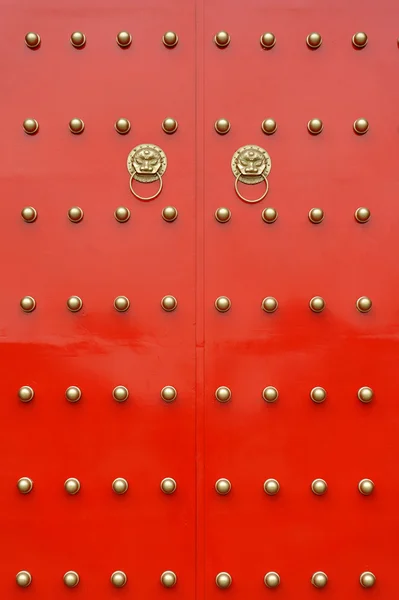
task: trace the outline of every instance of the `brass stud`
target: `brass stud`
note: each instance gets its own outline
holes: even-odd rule
[[[78,479],[74,478],[68,478],[64,483],[64,487],[66,492],[71,495],[74,495],[78,493],[80,489],[80,483]]]
[[[260,38],[260,43],[263,48],[268,50],[274,47],[275,43],[276,43],[276,39],[274,34],[270,32],[266,32],[265,34],[264,32]]]
[[[262,212],[262,220],[266,223],[270,224],[274,223],[277,219],[278,218],[278,214],[276,210],[274,208],[268,207],[269,208],[265,208]]]
[[[326,481],[322,479],[316,479],[311,483],[311,488],[312,492],[316,495],[322,495],[326,493],[328,487]]]
[[[80,207],[74,206],[68,210],[68,217],[71,222],[76,223],[80,222],[83,218],[84,214],[83,211]]]
[[[230,587],[232,583],[232,578],[229,573],[225,572],[222,572],[217,575],[215,580],[216,584],[219,588],[225,589]]]
[[[279,586],[280,582],[280,577],[278,573],[276,572],[268,572],[264,577],[264,584],[269,588],[274,588]]]
[[[228,208],[222,207],[221,207],[216,210],[214,215],[216,220],[221,223],[225,223],[229,221],[231,218],[231,212]]]
[[[72,312],[77,312],[82,309],[83,303],[80,297],[76,296],[72,296],[68,298],[67,303],[67,308]]]
[[[113,390],[112,394],[114,399],[118,402],[123,402],[127,400],[129,396],[129,394],[128,389],[124,386],[116,386]]]
[[[74,48],[81,48],[85,45],[86,41],[86,36],[81,32],[77,31],[73,33],[72,33],[70,37],[70,42]]]
[[[261,126],[262,130],[265,134],[270,135],[274,134],[277,130],[277,124],[275,120],[271,118],[268,118],[263,121]]]
[[[323,298],[319,296],[315,296],[310,300],[309,305],[310,309],[314,312],[319,313],[323,311],[325,307],[325,302]]]
[[[176,481],[172,478],[167,477],[169,478],[164,478],[161,482],[160,486],[162,491],[166,494],[171,494],[175,492],[177,486]]]
[[[128,483],[126,479],[122,478],[117,478],[113,481],[112,485],[112,488],[115,493],[119,495],[126,493],[128,489]]]
[[[175,297],[170,295],[168,295],[163,297],[161,301],[161,305],[164,310],[168,312],[170,312],[175,310],[177,306],[177,301]]]
[[[114,212],[114,217],[118,222],[123,223],[127,222],[130,218],[131,214],[129,209],[127,207],[119,206]]]
[[[373,395],[374,395],[373,391],[370,387],[364,386],[359,389],[357,394],[360,401],[364,403],[369,403],[373,399]]]
[[[64,574],[63,579],[65,585],[70,588],[75,587],[79,584],[79,580],[80,580],[78,573],[74,571],[69,571]]]
[[[230,400],[232,395],[231,391],[228,387],[224,386],[219,386],[215,392],[215,396],[218,401],[222,403],[226,403]]]
[[[65,393],[65,396],[68,401],[72,403],[78,402],[80,399],[82,394],[80,388],[76,386],[71,386],[69,387],[68,387]]]
[[[29,296],[25,296],[25,297],[21,299],[20,304],[21,307],[24,312],[28,313],[32,312],[35,308],[36,307],[36,303],[33,297]]]
[[[115,130],[120,134],[123,135],[127,134],[130,130],[131,129],[131,125],[129,120],[125,118],[120,118],[115,122],[114,126]]]
[[[231,484],[229,480],[225,478],[221,478],[216,481],[215,485],[215,489],[218,494],[223,495],[227,495],[231,490]]]
[[[276,311],[278,307],[278,303],[275,297],[267,297],[263,299],[262,304],[262,308],[265,312],[270,313],[272,313]]]
[[[376,579],[375,575],[371,572],[365,571],[367,572],[363,572],[360,576],[360,583],[363,587],[368,588],[374,586]]]
[[[32,578],[31,574],[27,571],[21,571],[17,573],[16,578],[16,583],[21,587],[27,587],[31,584]]]
[[[309,211],[308,216],[309,219],[312,223],[317,224],[322,222],[324,218],[324,212],[322,209],[318,208],[314,208]]]
[[[365,223],[369,221],[370,217],[370,211],[369,209],[364,207],[359,207],[355,212],[355,219],[360,223]]]
[[[41,41],[40,35],[34,32],[30,32],[26,34],[25,39],[25,44],[31,49],[39,48],[37,47],[40,45]]]
[[[176,33],[171,31],[168,31],[163,35],[162,40],[163,44],[168,48],[172,48],[176,46],[178,42],[178,37]]]
[[[264,400],[269,403],[274,403],[278,398],[278,391],[275,387],[271,386],[268,386],[263,389],[262,395]]]
[[[276,479],[270,478],[265,481],[263,486],[264,490],[267,495],[275,495],[279,492],[280,488],[280,484],[279,483]]]
[[[164,132],[168,134],[172,134],[175,133],[178,127],[178,124],[176,120],[172,118],[168,117],[169,118],[165,118],[162,124],[162,128]]]
[[[25,403],[30,402],[34,397],[34,390],[29,386],[24,386],[19,389],[18,394],[20,400]]]
[[[216,121],[214,125],[216,132],[220,134],[221,135],[227,134],[230,130],[230,123],[227,119],[221,118]]]
[[[172,222],[176,220],[178,215],[178,212],[176,208],[172,206],[166,206],[162,211],[162,217],[165,221],[170,222]]]
[[[220,31],[215,35],[214,40],[215,44],[220,48],[224,48],[228,46],[230,42],[231,39],[229,34],[225,31]]]
[[[32,135],[36,134],[39,128],[39,124],[38,124],[37,120],[36,120],[32,118],[27,118],[23,123],[23,128],[26,134]]]
[[[130,305],[130,303],[129,299],[125,296],[119,296],[115,298],[114,303],[114,308],[119,312],[124,312],[128,310]]]
[[[309,48],[314,49],[315,49],[319,48],[322,42],[322,38],[320,34],[315,32],[309,34],[306,39],[306,42]]]
[[[162,388],[161,393],[161,397],[164,401],[168,402],[172,402],[176,399],[177,395],[177,390],[172,386],[166,386]]]
[[[27,494],[31,492],[33,488],[33,480],[27,477],[23,477],[19,479],[17,483],[17,487],[20,493],[25,494]]]
[[[172,571],[166,571],[164,572],[163,572],[160,579],[163,586],[168,588],[172,587],[176,584],[177,580],[177,578],[176,574]]]
[[[369,125],[368,121],[364,118],[359,118],[354,122],[353,127],[354,131],[359,135],[363,135],[363,134],[367,133],[368,129],[369,129]]]
[[[130,46],[132,42],[132,37],[130,33],[126,31],[120,31],[117,35],[116,40],[117,44],[122,48],[126,48]]]
[[[124,586],[127,582],[127,578],[126,574],[122,571],[116,571],[111,575],[110,579],[111,583],[116,587],[120,588]]]
[[[372,307],[372,303],[371,299],[365,296],[361,296],[356,302],[356,308],[357,308],[359,312],[366,313],[370,311]]]
[[[354,35],[353,34],[352,41],[353,45],[357,48],[360,49],[364,48],[367,44],[368,40],[367,34],[363,32],[359,32]]]
[[[72,134],[81,134],[83,131],[85,126],[83,121],[81,119],[77,118],[73,118],[69,123],[69,128]]]
[[[373,492],[374,488],[374,484],[372,480],[368,479],[362,479],[358,484],[358,489],[361,494],[364,495],[368,496],[369,495]]]
[[[311,399],[316,403],[321,403],[325,400],[327,395],[325,389],[321,387],[315,387],[311,390],[310,395]]]
[[[322,588],[326,586],[328,581],[328,577],[327,576],[324,572],[320,571],[319,571],[317,572],[316,572],[312,575],[311,582],[314,586],[318,588]]]
[[[25,222],[30,223],[34,222],[37,218],[37,210],[32,207],[26,207],[22,209],[21,214],[22,218]]]
[[[231,303],[230,299],[224,296],[221,296],[216,299],[215,304],[215,308],[220,312],[226,312],[230,309],[231,305]]]
[[[317,135],[321,133],[323,129],[323,124],[321,120],[316,118],[309,120],[307,127],[309,132],[314,135]]]

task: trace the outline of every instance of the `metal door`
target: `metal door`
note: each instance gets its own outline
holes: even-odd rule
[[[398,8],[391,3],[298,1],[226,3],[222,0],[150,0],[144,3],[77,0],[55,5],[48,0],[6,2],[0,2],[3,46],[0,62],[2,77],[1,244],[3,292],[0,297],[3,398],[0,403],[2,472],[0,483],[2,595],[8,599],[105,598],[259,599],[267,597],[353,599],[392,597],[396,588],[396,495],[398,491],[396,418],[396,274],[397,114]]]

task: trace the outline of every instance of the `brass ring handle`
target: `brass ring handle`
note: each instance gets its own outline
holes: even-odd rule
[[[263,194],[259,198],[252,200],[246,198],[241,195],[238,189],[238,183],[242,175],[241,173],[236,177],[235,184],[235,190],[238,196],[244,201],[248,203],[255,203],[259,202],[264,199],[268,192],[269,186],[267,178],[263,173],[261,175],[263,178],[265,182],[266,186],[266,188]]]
[[[136,171],[134,171],[131,176],[130,179],[130,189],[133,195],[139,199],[143,201],[147,201],[151,200],[155,198],[161,193],[163,185],[162,179],[161,175],[158,172],[154,174],[159,178],[160,185],[159,183],[159,188],[155,194],[149,197],[143,197],[137,194],[134,190],[132,184]]]

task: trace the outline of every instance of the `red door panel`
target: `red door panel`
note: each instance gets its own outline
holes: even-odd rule
[[[170,593],[177,598],[193,597],[195,576],[195,352],[194,155],[193,128],[195,124],[194,55],[194,6],[171,6],[166,17],[155,3],[139,9],[124,1],[119,8],[108,2],[66,3],[37,2],[27,6],[20,2],[13,6],[3,3],[4,49],[2,64],[4,129],[1,168],[3,218],[1,228],[3,293],[1,297],[3,398],[1,405],[3,473],[1,483],[3,597],[66,598],[162,597]],[[155,202],[132,201],[126,162],[130,150],[140,143],[158,144],[169,158],[162,194]],[[172,26],[185,35],[174,50],[165,49],[161,36]],[[184,124],[175,135],[165,135],[160,124],[169,115]],[[131,47],[123,51],[115,41],[117,33],[126,28],[134,38]],[[161,586],[160,575],[169,569],[176,573],[179,584],[170,590]],[[69,40],[72,31],[82,30],[88,39],[83,50],[74,49]],[[41,37],[40,49],[32,51],[23,43],[27,31],[37,31]],[[32,584],[26,589],[19,589],[14,578],[21,569],[31,572]],[[35,484],[31,493],[22,496],[15,485],[20,477],[30,477]],[[64,481],[72,476],[80,480],[81,491],[72,497],[64,491]],[[38,212],[36,223],[24,223],[19,214],[24,206],[32,205]],[[39,132],[33,136],[25,135],[21,123],[31,116],[39,122]],[[119,590],[109,582],[112,572],[122,569],[129,581]],[[74,116],[83,119],[86,128],[81,135],[72,135],[67,125]],[[113,125],[120,116],[131,120],[131,132],[119,136]],[[28,294],[36,299],[36,309],[30,314],[23,313],[18,302]],[[113,308],[114,299],[121,294],[130,299],[130,310],[121,314]],[[79,574],[80,583],[73,589],[65,587],[62,576],[71,569]],[[112,389],[121,385],[129,390],[129,400],[121,404],[112,399]],[[173,224],[162,220],[162,208],[173,204],[180,214]],[[118,206],[128,206],[132,215],[127,223],[116,222],[113,213]],[[112,481],[121,476],[130,484],[127,493],[118,496],[112,489]],[[83,299],[83,310],[71,314],[65,303],[72,294]],[[166,496],[159,487],[164,477],[176,479],[177,492]],[[33,401],[23,404],[17,397],[20,386],[31,386],[35,394]],[[172,294],[179,302],[176,310],[168,313],[161,308],[161,298]],[[160,398],[163,386],[175,386],[177,401],[168,404]],[[78,385],[82,398],[74,404],[65,399],[65,389]],[[80,206],[85,214],[80,223],[69,222],[68,209]],[[146,186],[138,184],[137,192],[146,195]]]
[[[205,253],[205,386],[204,453],[205,588],[207,598],[263,598],[275,592],[279,598],[362,598],[369,594],[378,599],[393,593],[398,527],[395,498],[399,483],[394,467],[399,448],[396,440],[395,369],[399,351],[395,335],[397,318],[396,295],[397,216],[393,205],[398,189],[396,162],[398,86],[394,75],[398,58],[396,12],[389,3],[374,10],[371,3],[279,3],[247,2],[244,10],[226,11],[225,2],[205,2],[204,43]],[[235,151],[246,144],[256,144],[268,150],[272,163],[269,194],[260,204],[244,204],[235,193],[230,161]],[[220,28],[229,32],[232,42],[222,51],[209,41]],[[369,43],[363,50],[355,50],[350,39],[359,30],[368,32]],[[225,570],[234,580],[228,591],[215,587],[215,575]],[[280,586],[275,590],[265,588],[263,576],[272,570],[280,575]],[[233,394],[230,402],[221,405],[214,397],[218,386],[228,386]],[[366,117],[371,127],[366,135],[355,135],[352,126],[355,119]],[[276,34],[276,46],[264,51],[258,40],[266,30]],[[214,310],[213,301],[223,294],[231,300],[231,309],[223,314]],[[323,43],[316,51],[308,48],[305,37],[313,31],[321,32]],[[328,574],[328,584],[321,590],[311,585],[311,576],[319,570]],[[328,492],[320,497],[311,492],[311,482],[320,477],[328,483]],[[217,135],[212,124],[221,117],[229,120],[232,128],[227,135]],[[373,310],[363,315],[356,308],[356,300],[363,295],[372,298]],[[231,492],[224,497],[215,492],[214,483],[222,477],[231,481]],[[278,299],[278,311],[267,315],[260,306],[267,295]],[[232,216],[228,223],[217,223],[212,214],[220,206],[229,208]],[[359,583],[360,574],[370,570],[376,577],[375,587],[366,590]],[[364,385],[375,390],[371,404],[360,403],[356,393]],[[358,493],[358,482],[369,477],[376,486],[370,497]],[[356,208],[368,207],[372,215],[369,222],[361,225],[353,218]],[[308,308],[311,297],[323,296],[326,310],[317,315]],[[279,216],[274,224],[264,223],[260,215],[265,207],[275,207]],[[323,404],[312,403],[309,393],[317,385],[328,391]],[[260,125],[265,118],[275,118],[278,128],[274,135],[264,135]],[[264,493],[263,482],[275,477],[281,489],[274,497]],[[275,403],[265,403],[261,390],[274,385],[280,395]],[[321,135],[310,135],[306,125],[313,117],[324,121]],[[314,207],[322,208],[326,218],[319,224],[311,224],[307,213]],[[261,183],[257,190],[243,190],[251,199],[263,192]]]

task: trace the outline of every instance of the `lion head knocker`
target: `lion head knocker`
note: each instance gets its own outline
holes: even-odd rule
[[[160,147],[152,144],[140,144],[129,153],[127,161],[127,168],[130,174],[130,190],[138,199],[146,201],[156,198],[160,193],[163,187],[162,176],[166,172],[167,162],[165,154]],[[156,193],[149,197],[143,197],[137,194],[133,188],[133,180],[143,183],[150,183],[159,180],[159,187]]]
[[[271,169],[271,160],[269,154],[261,147],[253,145],[247,145],[238,149],[233,156],[231,164],[232,171],[235,176],[235,189],[238,196],[246,202],[253,203],[261,201],[267,194],[269,185],[267,178]],[[258,198],[254,200],[248,199],[241,195],[238,189],[238,182],[251,185],[260,183],[264,180],[266,187],[264,193]]]

